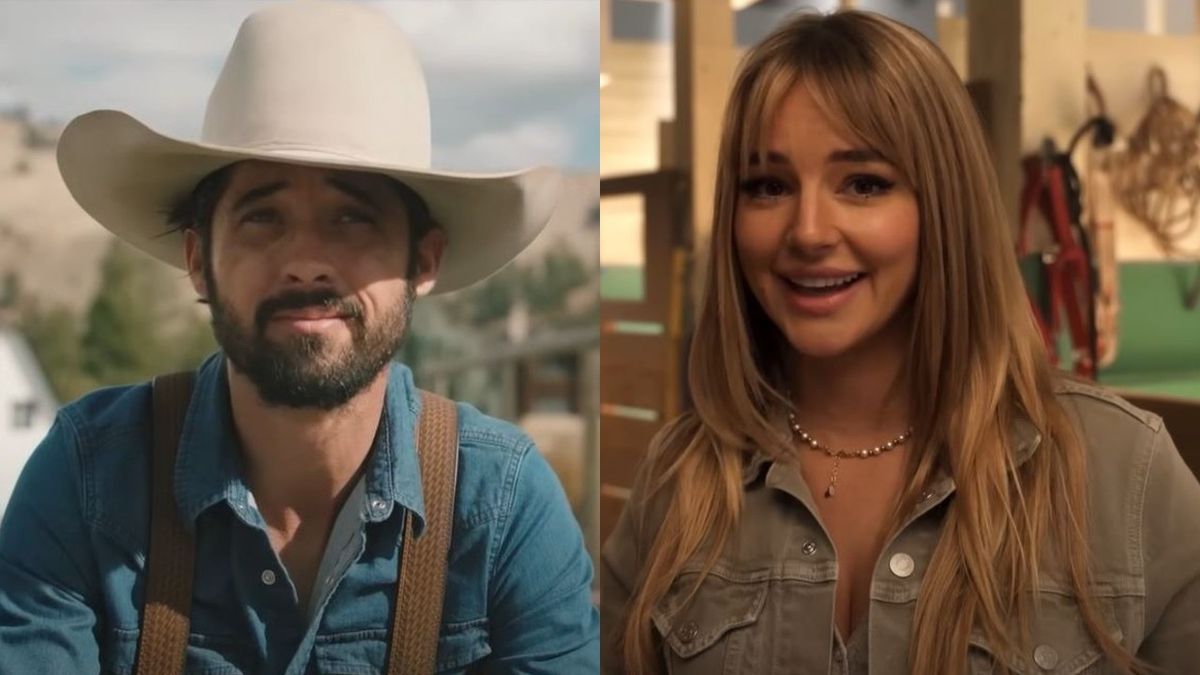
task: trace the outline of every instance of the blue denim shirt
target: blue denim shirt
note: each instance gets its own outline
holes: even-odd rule
[[[328,591],[310,614],[302,609],[250,496],[240,466],[240,450],[232,424],[224,360],[217,354],[201,365],[179,448],[174,491],[180,511],[195,533],[196,559],[187,665],[187,673],[368,674],[383,670],[405,508],[413,512],[419,534],[424,510],[413,432],[421,403],[408,369],[396,363],[391,369],[383,420],[364,472],[365,490],[356,542],[337,561]],[[99,390],[63,408],[48,435],[25,466],[0,526],[0,674],[130,673],[134,664],[143,594],[148,531],[151,388],[146,384]],[[464,672],[566,674],[598,672],[598,615],[591,601],[592,565],[558,480],[529,439],[517,428],[459,403],[460,460],[453,535],[437,661],[438,673]]]

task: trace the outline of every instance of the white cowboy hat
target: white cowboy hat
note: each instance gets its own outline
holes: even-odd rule
[[[145,252],[176,267],[186,269],[181,235],[167,232],[166,215],[174,201],[190,192],[206,174],[237,161],[251,159],[379,173],[404,182],[424,198],[434,219],[445,231],[449,240],[434,292],[453,291],[485,278],[512,260],[541,232],[555,208],[561,179],[557,171],[546,168],[499,174],[452,173],[430,169],[430,120],[428,96],[422,69],[403,33],[383,12],[354,2],[287,2],[254,13],[243,22],[208,102],[200,141],[183,141],[157,133],[122,111],[98,110],[76,117],[60,135],[57,156],[62,177],[75,200],[104,227]]]

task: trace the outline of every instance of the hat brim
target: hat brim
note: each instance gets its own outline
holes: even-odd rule
[[[78,116],[65,128],[58,143],[57,160],[65,184],[79,205],[105,228],[147,254],[186,271],[182,234],[169,231],[167,216],[174,202],[189,192],[205,175],[234,162],[252,159],[383,174],[405,183],[425,199],[434,220],[446,233],[448,241],[433,293],[452,292],[484,279],[508,264],[538,236],[553,215],[562,181],[558,170],[542,167],[516,172],[486,174],[446,172],[390,165],[352,157],[332,156],[302,149],[266,150],[225,147],[176,139],[157,133],[126,113],[104,109]]]

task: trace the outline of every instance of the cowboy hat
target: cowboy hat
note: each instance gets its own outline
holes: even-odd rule
[[[421,66],[401,30],[384,13],[356,2],[287,2],[254,13],[243,22],[208,102],[200,141],[184,141],[155,132],[128,114],[111,110],[92,111],[76,118],[62,132],[56,153],[61,174],[74,199],[104,227],[149,255],[186,270],[181,234],[167,232],[166,216],[172,204],[211,172],[238,161],[252,159],[383,174],[405,183],[424,198],[435,221],[447,233],[448,243],[434,292],[453,291],[485,278],[512,260],[541,232],[553,212],[561,180],[558,172],[544,167],[511,173],[473,174],[431,170],[429,99]]]

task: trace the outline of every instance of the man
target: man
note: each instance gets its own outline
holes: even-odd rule
[[[598,673],[598,619],[590,599],[591,563],[556,477],[523,433],[466,405],[457,405],[457,479],[428,463],[440,446],[420,438],[426,405],[406,368],[392,362],[406,330],[414,297],[463,287],[500,269],[539,233],[553,209],[558,180],[549,169],[482,177],[429,170],[429,111],[422,72],[405,39],[383,14],[352,2],[277,4],[245,20],[210,98],[200,143],[162,137],[123,113],[96,110],[66,127],[59,144],[59,166],[74,197],[98,222],[142,250],[184,269],[210,310],[221,351],[200,365],[180,433],[161,446],[153,438],[161,420],[157,383],[101,390],[65,407],[24,471],[0,526],[0,673],[148,672],[149,624],[142,607],[157,597],[146,577],[162,557],[158,527],[179,527],[195,560],[177,633],[187,673],[381,673],[397,649],[397,626],[419,626],[430,612],[407,605],[397,611],[398,581],[409,566],[405,551],[444,536],[450,541],[440,560],[445,582],[433,669],[439,672]],[[427,488],[436,475],[448,475],[456,491],[443,524],[431,515],[440,499]],[[152,467],[166,466],[168,517],[153,510]],[[173,464],[156,465],[160,446],[175,450]],[[162,578],[181,584],[171,567]]]

